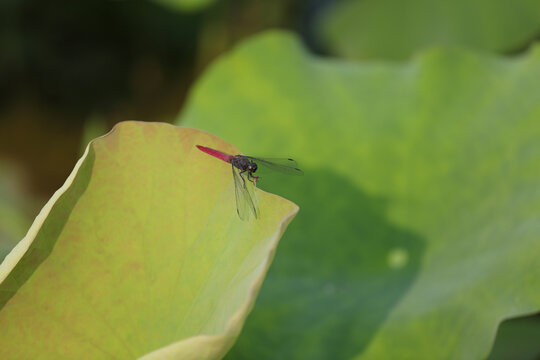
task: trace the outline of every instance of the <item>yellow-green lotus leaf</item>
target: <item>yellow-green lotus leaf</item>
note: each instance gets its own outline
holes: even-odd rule
[[[201,152],[194,145],[202,144],[231,153],[238,153],[234,147],[205,132],[158,123],[124,122],[107,135],[92,141],[66,182],[47,203],[25,237],[7,257],[0,267],[0,359],[214,359],[222,357],[233,344],[252,306],[281,234],[298,209],[293,203],[274,195],[257,190],[262,217],[256,220],[242,221],[237,217],[230,165]]]

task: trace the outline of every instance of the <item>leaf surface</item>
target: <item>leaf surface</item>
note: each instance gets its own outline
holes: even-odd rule
[[[427,47],[438,46],[458,46],[497,52],[515,51],[521,49],[537,37],[540,30],[540,2],[533,0],[479,0],[475,1],[461,0],[411,0],[407,1],[393,0],[350,0],[335,3],[333,7],[323,12],[317,27],[328,46],[335,54],[350,58],[379,58],[404,59]]]
[[[354,63],[316,58],[306,53],[295,38],[283,32],[271,32],[252,39],[216,63],[197,84],[179,123],[206,129],[236,144],[249,156],[293,157],[305,172],[305,177],[268,176],[260,179],[259,186],[283,194],[300,205],[303,210],[288,231],[256,305],[230,359],[321,359],[486,358],[501,319],[540,310],[540,186],[540,51],[536,47],[526,55],[513,60],[456,50],[436,50],[423,53],[407,64]]]
[[[126,122],[117,125],[111,133],[92,142],[68,179],[42,210],[26,236],[7,257],[0,267],[0,359],[135,359],[216,359],[222,357],[234,342],[253,303],[281,235],[298,208],[292,202],[258,190],[262,216],[258,221],[242,222],[236,214],[230,165],[208,156],[195,148],[195,144],[203,144],[234,153],[238,152],[234,147],[205,132],[158,123]]]
[[[211,5],[215,0],[153,0],[154,2],[159,3],[170,8],[170,9],[182,12],[195,12],[200,11]]]

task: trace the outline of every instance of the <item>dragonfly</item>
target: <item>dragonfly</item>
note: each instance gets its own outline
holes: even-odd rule
[[[200,145],[196,145],[198,149],[208,154],[231,164],[235,188],[235,193],[238,217],[243,220],[248,220],[252,214],[255,218],[259,218],[259,213],[255,193],[253,189],[257,184],[259,177],[255,175],[260,165],[270,170],[292,175],[304,175],[303,171],[299,169],[295,160],[288,158],[260,158],[242,155],[232,155],[210,148]],[[253,186],[248,184],[253,182]]]

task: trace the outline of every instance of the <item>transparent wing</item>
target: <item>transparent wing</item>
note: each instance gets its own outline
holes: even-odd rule
[[[259,158],[247,156],[250,160],[254,161],[257,165],[261,165],[267,167],[268,169],[292,175],[304,175],[304,172],[298,168],[298,164],[295,160],[288,158]]]
[[[245,220],[249,220],[251,213],[256,219],[258,215],[254,186],[251,182],[242,177],[239,172],[240,170],[234,166],[232,166],[233,177],[234,179],[236,200],[237,210],[240,219]]]

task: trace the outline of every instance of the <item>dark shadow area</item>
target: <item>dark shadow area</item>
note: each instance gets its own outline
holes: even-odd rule
[[[489,356],[486,358],[489,360],[540,360],[540,314],[534,315],[510,319],[503,321],[499,326],[494,344]]]
[[[261,180],[261,187],[296,202],[300,207],[300,211],[283,236],[253,312],[249,316],[239,340],[228,355],[226,359],[347,359],[362,352],[390,311],[400,300],[414,280],[420,267],[425,240],[413,232],[392,224],[385,216],[390,201],[367,195],[345,179],[327,171],[306,171],[306,177],[275,176]]]
[[[0,41],[3,53],[0,60],[0,107],[5,106],[13,95],[30,92],[37,95],[48,106],[59,107],[72,113],[75,120],[95,111],[102,112],[111,110],[121,102],[139,97],[137,92],[157,90],[168,87],[168,79],[179,78],[191,79],[196,54],[200,15],[175,12],[151,1],[115,1],[101,0],[77,2],[66,0],[43,1],[35,0],[5,0],[0,5]]]
[[[160,119],[164,113],[170,116],[178,112],[193,81],[208,64],[220,54],[232,48],[238,41],[264,30],[274,28],[297,29],[308,45],[318,42],[312,28],[313,18],[329,0],[309,1],[276,0],[271,2],[240,0],[219,0],[197,11],[176,10],[151,0],[114,1],[108,0],[79,1],[59,0],[46,1],[34,0],[2,0],[0,6],[0,113],[26,98],[57,110],[65,116],[52,117],[49,121],[82,122],[91,114],[113,115],[119,113],[143,120]],[[119,119],[113,118],[111,125]]]
[[[60,197],[54,205],[49,213],[54,215],[47,217],[28,250],[8,276],[0,285],[0,310],[9,300],[30,277],[40,265],[51,253],[61,232],[78,200],[87,189],[95,160],[95,152],[91,146],[89,152],[85,160],[81,166],[72,184]]]

